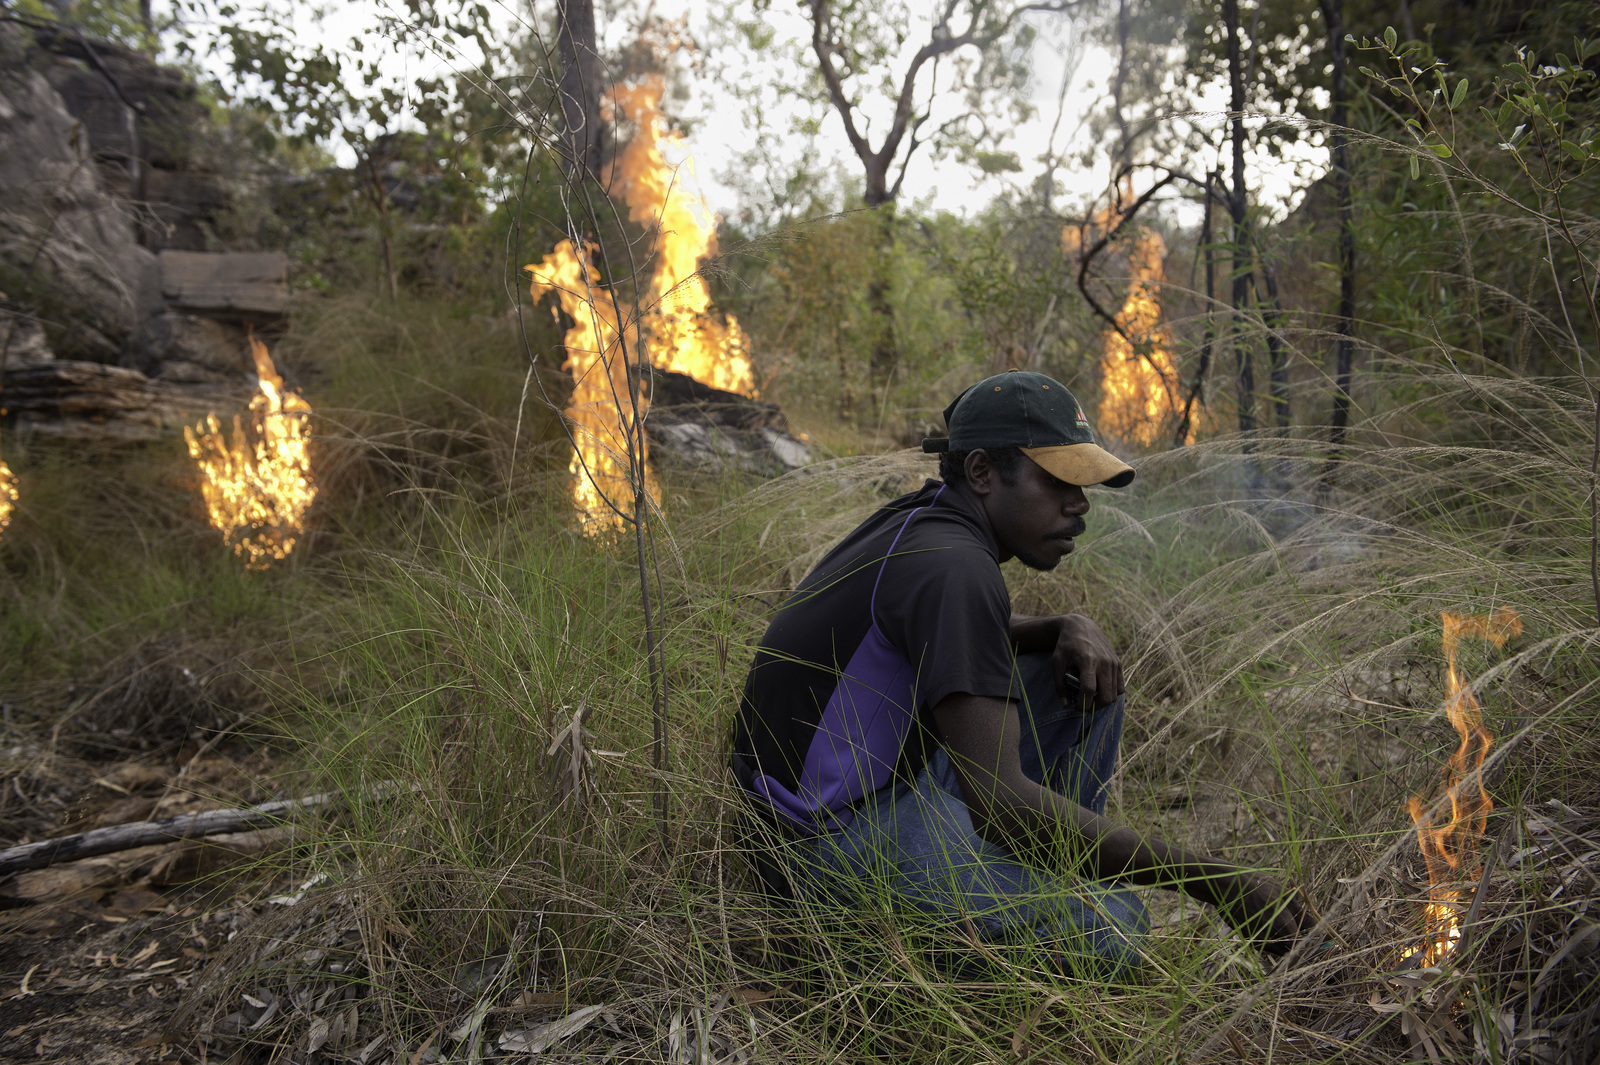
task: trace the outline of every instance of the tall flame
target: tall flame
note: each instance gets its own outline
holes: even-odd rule
[[[1425,907],[1426,940],[1402,954],[1406,959],[1420,953],[1422,966],[1433,966],[1452,951],[1461,935],[1459,909],[1462,882],[1480,876],[1473,848],[1483,834],[1493,804],[1482,784],[1481,769],[1494,739],[1484,723],[1481,704],[1459,675],[1456,655],[1460,640],[1469,637],[1486,640],[1498,648],[1523,631],[1519,614],[1508,607],[1491,614],[1471,615],[1442,611],[1442,644],[1447,667],[1447,717],[1461,738],[1444,771],[1444,793],[1451,807],[1448,821],[1430,815],[1430,803],[1419,795],[1411,796],[1406,805],[1415,826],[1429,877],[1429,901]]]
[[[710,293],[697,271],[701,259],[716,253],[715,220],[703,197],[687,183],[693,176],[692,160],[685,153],[682,133],[668,129],[659,106],[664,87],[661,77],[653,74],[632,85],[618,84],[608,96],[638,130],[613,164],[612,183],[628,207],[631,221],[656,228],[655,268],[650,287],[644,324],[655,366],[686,374],[715,388],[755,397],[747,337],[731,313],[720,323],[711,314]],[[681,166],[673,166],[663,154],[663,148],[685,157]]]
[[[635,494],[630,471],[630,441],[636,442],[641,462],[647,455],[647,443],[638,425],[647,407],[647,392],[640,388],[637,413],[631,396],[628,366],[630,353],[638,353],[638,329],[627,329],[627,350],[623,350],[621,316],[612,292],[598,284],[599,275],[589,260],[594,248],[586,246],[581,254],[565,239],[540,264],[524,267],[532,276],[530,291],[536,302],[548,293],[554,292],[562,309],[574,322],[565,335],[566,369],[573,377],[575,387],[566,409],[576,448],[568,470],[574,475],[573,500],[586,531],[614,530],[623,524],[617,510],[630,514]],[[649,497],[658,502],[659,495],[647,468],[640,470]]]
[[[1170,335],[1162,325],[1158,291],[1164,279],[1165,242],[1159,233],[1143,228],[1136,233],[1128,253],[1129,279],[1125,301],[1114,317],[1118,328],[1107,331],[1101,361],[1102,394],[1097,413],[1101,430],[1124,442],[1145,447],[1154,446],[1168,417],[1176,412],[1178,376],[1170,352]],[[1095,213],[1084,225],[1063,228],[1063,250],[1070,256],[1081,255],[1088,234],[1112,232],[1128,214],[1120,205],[1133,202],[1131,177],[1125,179],[1118,201]]]
[[[188,449],[203,474],[202,491],[211,523],[251,569],[261,569],[288,556],[303,530],[304,517],[318,490],[312,485],[308,446],[310,405],[296,393],[286,392],[265,345],[252,335],[249,342],[259,381],[258,391],[249,404],[251,422],[248,433],[239,415],[234,415],[232,443],[228,445],[215,413],[208,414],[203,426],[184,427]]]
[[[746,337],[732,314],[719,321],[711,312],[710,292],[696,271],[701,260],[716,251],[715,220],[701,195],[685,182],[693,173],[690,159],[675,167],[662,151],[682,152],[682,134],[668,130],[659,108],[664,82],[652,75],[635,84],[615,85],[606,99],[638,128],[611,166],[610,183],[628,207],[631,221],[651,228],[651,276],[640,295],[641,321],[628,321],[612,292],[601,285],[592,261],[594,247],[577,248],[564,239],[541,263],[524,267],[531,275],[530,292],[535,302],[552,292],[573,323],[565,335],[566,364],[576,384],[567,411],[576,447],[569,469],[574,476],[573,500],[586,530],[618,529],[634,498],[630,449],[643,461],[648,449],[639,425],[647,410],[647,387],[631,395],[629,362],[636,368],[645,350],[651,364],[723,390],[756,396]],[[647,467],[642,470],[645,491],[653,501],[660,496]]]

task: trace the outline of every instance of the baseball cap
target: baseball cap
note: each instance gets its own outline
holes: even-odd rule
[[[1080,403],[1064,385],[1042,373],[1014,370],[982,380],[957,396],[943,412],[949,436],[923,440],[922,451],[931,453],[1007,447],[1016,447],[1053,476],[1070,484],[1125,487],[1136,475],[1132,467],[1096,444]]]

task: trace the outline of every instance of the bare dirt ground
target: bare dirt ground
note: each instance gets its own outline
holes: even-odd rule
[[[0,883],[0,1061],[109,1063],[120,1064],[204,1060],[194,1039],[167,1031],[170,1013],[214,953],[252,912],[267,908],[273,885],[257,859],[286,842],[284,833],[259,832],[147,847],[28,872]],[[53,751],[47,740],[0,749],[5,798],[0,804],[0,848],[111,825],[269,800],[266,755],[249,750],[207,751],[193,742],[173,755],[171,747],[106,760],[87,750]]]

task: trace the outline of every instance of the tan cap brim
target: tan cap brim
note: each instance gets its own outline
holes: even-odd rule
[[[1058,479],[1078,486],[1101,485],[1117,488],[1124,487],[1132,481],[1135,475],[1133,468],[1111,453],[1091,442],[1065,445],[1019,449],[1042,468]]]

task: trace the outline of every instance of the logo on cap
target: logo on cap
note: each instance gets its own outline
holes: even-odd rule
[[[1075,407],[1075,417],[1077,427],[1084,429],[1090,429],[1090,426],[1082,410],[1081,406]]]

